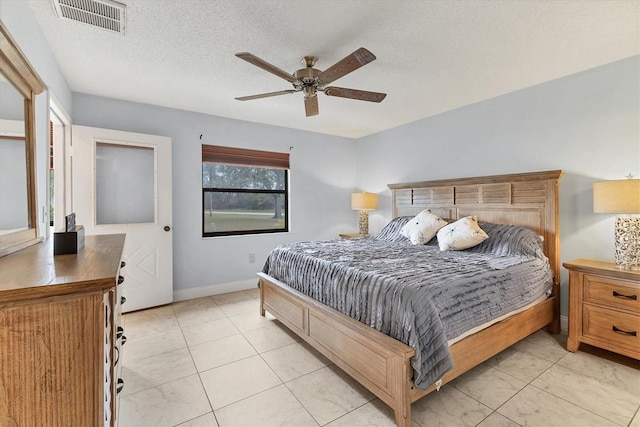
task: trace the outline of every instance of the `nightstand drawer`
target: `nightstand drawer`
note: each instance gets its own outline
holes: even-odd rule
[[[585,304],[583,308],[583,335],[589,338],[600,340],[631,350],[640,354],[640,317],[636,315],[619,312]]]
[[[584,301],[599,304],[603,304],[612,307],[632,311],[636,313],[640,313],[640,286],[634,286],[634,282],[627,282],[619,280],[613,280],[602,277],[589,275],[584,275]]]

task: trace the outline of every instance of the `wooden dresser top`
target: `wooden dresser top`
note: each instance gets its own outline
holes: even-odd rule
[[[0,258],[0,304],[22,300],[81,292],[100,291],[115,286],[125,240],[125,234],[112,234],[110,235],[86,236],[84,248],[77,254],[59,255],[53,257],[53,238],[4,257]]]

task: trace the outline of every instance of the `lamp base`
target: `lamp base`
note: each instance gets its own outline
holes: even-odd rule
[[[361,210],[359,213],[359,235],[364,236],[368,235],[368,212],[365,210]]]
[[[640,265],[640,217],[616,217],[615,228],[615,261],[621,268],[629,269]]]

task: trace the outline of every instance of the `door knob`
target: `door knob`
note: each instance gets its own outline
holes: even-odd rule
[[[165,231],[167,232],[171,230],[171,227],[169,226],[164,226],[163,230],[164,228],[164,232]]]

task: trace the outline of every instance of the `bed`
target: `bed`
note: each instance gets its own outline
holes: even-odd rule
[[[318,300],[294,289],[285,282],[265,273],[259,273],[260,297],[260,309],[262,316],[267,311],[367,388],[394,410],[397,426],[411,425],[411,403],[491,357],[537,330],[544,328],[553,333],[559,333],[559,261],[558,238],[558,181],[562,175],[562,170],[541,172],[408,183],[387,185],[392,193],[393,218],[410,217],[426,209],[443,218],[452,221],[469,216],[477,216],[479,223],[514,225],[531,229],[542,238],[542,248],[552,275],[549,296],[541,298],[492,324],[470,334],[447,346],[447,353],[452,361],[452,366],[442,366],[443,375],[425,376],[414,362],[423,352],[375,329],[324,304]],[[328,281],[332,279],[327,276],[316,276]],[[445,365],[448,361],[437,355]]]

